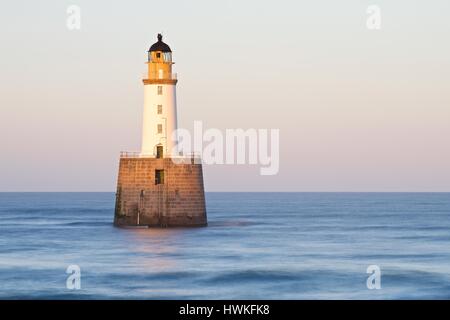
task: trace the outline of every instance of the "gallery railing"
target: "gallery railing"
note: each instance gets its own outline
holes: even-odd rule
[[[120,154],[120,158],[156,158],[156,155],[150,154],[142,154],[139,152],[121,151]],[[188,153],[180,153],[177,155],[173,155],[167,156],[170,158],[190,158],[192,159],[197,158],[201,158],[201,154],[197,152],[192,152]]]

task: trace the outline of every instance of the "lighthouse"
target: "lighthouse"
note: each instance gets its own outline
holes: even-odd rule
[[[142,122],[142,139],[140,152],[121,152],[120,156],[115,208],[114,222],[116,226],[161,227],[196,226],[207,226],[207,221],[203,177],[202,163],[200,159],[192,154],[183,154],[177,148],[177,112],[176,93],[177,77],[173,70],[172,49],[164,42],[162,35],[158,34],[156,43],[152,44],[147,53],[146,70],[142,80],[144,87],[144,98]]]

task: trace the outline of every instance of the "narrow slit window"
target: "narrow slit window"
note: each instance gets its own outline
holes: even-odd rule
[[[157,89],[157,93],[158,95],[162,95],[163,93],[163,87],[162,86],[158,86]]]
[[[162,124],[158,124],[157,127],[157,132],[158,134],[162,134],[163,130]]]
[[[157,105],[157,114],[162,114],[162,105]]]

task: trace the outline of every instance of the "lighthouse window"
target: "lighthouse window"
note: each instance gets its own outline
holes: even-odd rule
[[[159,51],[157,54],[156,52],[156,57],[159,58],[160,58],[161,53],[160,55]]]
[[[157,105],[157,114],[162,114],[162,105]]]
[[[162,184],[164,184],[164,170],[155,170],[155,185]]]
[[[172,58],[171,57],[171,53],[169,52],[165,52],[167,53],[163,53],[164,62],[165,61],[170,62]]]
[[[158,124],[157,127],[157,132],[158,134],[162,134],[162,129],[163,131],[162,126],[162,124]]]
[[[155,148],[157,148],[157,151],[156,158],[163,158],[163,146],[161,145],[159,145]]]
[[[157,89],[157,91],[158,95],[162,95],[163,86],[162,88],[162,86],[158,86]]]

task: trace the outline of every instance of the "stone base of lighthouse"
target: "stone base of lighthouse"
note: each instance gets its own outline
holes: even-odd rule
[[[178,227],[185,226],[207,226],[207,221],[202,168],[202,164],[194,163],[194,158],[184,158],[174,161],[170,158],[137,157],[121,157],[120,161],[117,188],[114,224],[118,226]]]

